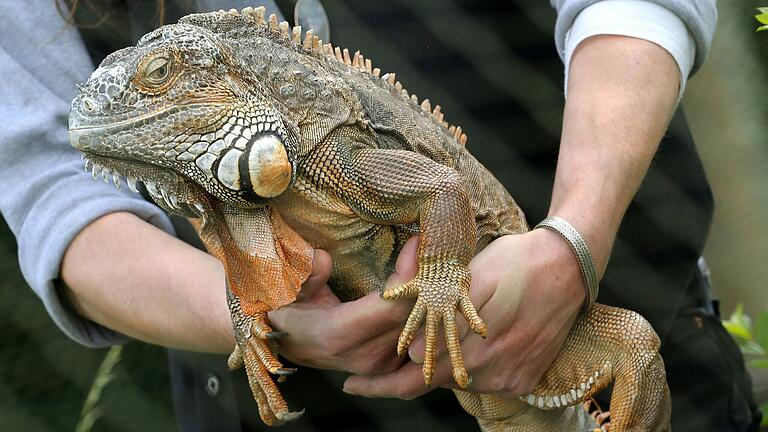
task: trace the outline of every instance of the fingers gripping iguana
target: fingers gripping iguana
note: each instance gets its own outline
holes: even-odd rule
[[[224,263],[236,345],[228,363],[234,368],[244,364],[263,421],[274,425],[294,418],[271,375],[281,380],[294,371],[283,367],[269,343],[281,335],[270,327],[266,313],[291,303],[311,270],[312,247],[326,249],[333,257],[332,287],[341,300],[350,300],[381,289],[386,299],[416,298],[415,304],[398,341],[397,352],[403,356],[422,323],[426,331],[425,384],[433,379],[437,339],[445,337],[456,383],[466,389],[470,380],[462,360],[456,321],[458,313],[480,336],[489,331],[469,299],[470,259],[496,237],[528,231],[522,212],[498,181],[465,150],[466,134],[445,122],[440,108],[408,94],[392,73],[384,75],[359,53],[352,55],[272,16],[265,20],[263,8],[190,15],[146,35],[134,46],[108,55],[74,99],[70,117],[70,141],[84,153],[93,173],[119,183],[124,176],[132,190],[141,182],[161,208],[193,219],[208,250]],[[656,336],[647,322],[633,312],[597,305],[576,322],[559,355],[532,393],[511,401],[457,390],[459,400],[487,431],[583,430],[598,426],[579,406],[613,381],[612,430],[668,430],[670,402]],[[384,290],[384,283],[404,242],[419,233],[418,275],[406,284]]]

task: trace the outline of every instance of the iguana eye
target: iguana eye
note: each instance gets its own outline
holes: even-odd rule
[[[153,85],[161,85],[170,77],[170,59],[166,57],[159,57],[150,61],[147,65],[145,71],[145,75],[147,83]]]
[[[137,87],[140,92],[151,95],[155,95],[166,92],[178,75],[175,66],[178,62],[176,53],[173,50],[163,49],[147,56],[142,60],[137,68],[137,71],[132,81]]]

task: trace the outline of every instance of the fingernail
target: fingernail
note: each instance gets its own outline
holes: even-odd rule
[[[350,395],[357,395],[357,393],[348,388],[345,384],[342,389],[343,392]]]

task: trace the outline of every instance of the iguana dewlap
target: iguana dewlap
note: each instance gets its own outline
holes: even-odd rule
[[[311,270],[312,247],[326,249],[333,258],[332,286],[339,297],[348,301],[383,288],[399,251],[409,236],[420,234],[417,276],[408,283],[382,292],[388,299],[416,298],[415,305],[398,342],[397,353],[404,354],[422,322],[426,330],[425,383],[433,377],[438,331],[445,336],[456,382],[465,389],[469,379],[463,364],[455,320],[458,311],[476,333],[485,334],[486,326],[469,299],[470,273],[467,266],[475,253],[502,235],[523,233],[529,229],[519,208],[497,180],[465,150],[466,134],[445,122],[439,107],[408,95],[392,73],[382,76],[369,60],[327,44],[272,16],[265,21],[263,8],[189,15],[176,24],[164,26],[144,36],[136,46],[114,52],[101,63],[71,105],[70,140],[93,164],[93,173],[118,182],[124,175],[133,190],[140,180],[154,200],[168,211],[194,218],[207,249],[224,263],[236,343],[229,366],[244,365],[263,420],[272,425],[294,418],[270,374],[285,376],[294,371],[283,367],[268,345],[278,334],[269,327],[267,312],[290,303]],[[512,401],[457,390],[459,400],[485,430],[545,431],[593,429],[596,425],[579,405],[613,381],[612,424],[613,431],[657,431],[669,429],[670,401],[656,335],[647,322],[634,312],[598,305],[575,323],[560,353],[533,393]]]

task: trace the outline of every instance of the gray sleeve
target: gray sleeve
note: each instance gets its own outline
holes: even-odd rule
[[[118,211],[131,212],[168,232],[174,232],[167,216],[160,210],[137,195],[94,180],[83,171],[81,157],[67,142],[67,118],[70,100],[75,96],[74,83],[85,81],[93,66],[76,30],[65,25],[50,0],[0,2],[0,93],[3,99],[0,109],[3,126],[0,130],[0,211],[17,238],[20,267],[25,279],[40,297],[53,320],[63,332],[76,341],[88,346],[103,346],[123,341],[125,337],[85,319],[72,312],[59,296],[56,288],[62,257],[70,242],[86,225],[103,215]]]
[[[716,0],[645,0],[661,5],[674,13],[684,22],[694,38],[696,46],[696,55],[691,75],[693,75],[703,63],[710,48],[717,21]],[[550,0],[551,5],[557,10],[558,15],[555,28],[555,40],[558,52],[562,59],[564,52],[566,33],[571,27],[578,14],[588,6],[602,0]]]

